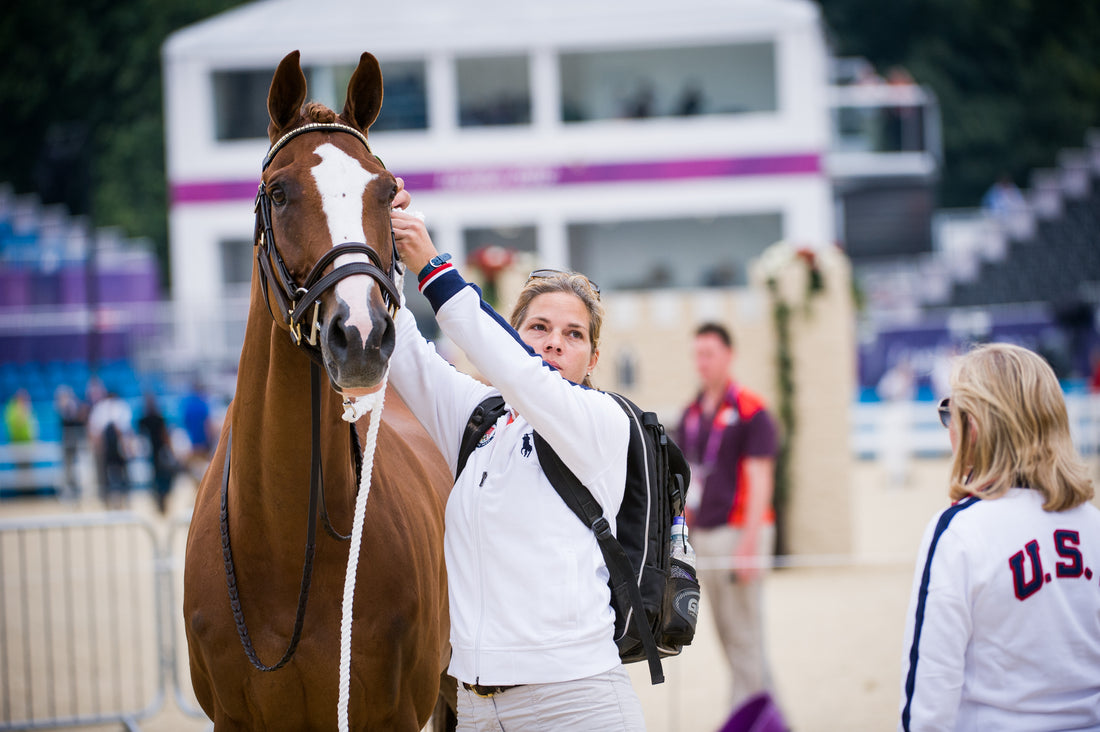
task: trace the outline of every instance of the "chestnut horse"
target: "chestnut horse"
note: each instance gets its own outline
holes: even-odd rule
[[[197,698],[217,729],[337,729],[342,592],[357,488],[360,452],[370,414],[352,429],[342,418],[342,399],[380,390],[395,341],[392,314],[399,305],[401,278],[388,218],[397,184],[367,147],[366,133],[382,106],[382,80],[377,60],[365,52],[349,82],[346,105],[340,115],[315,102],[305,106],[306,83],[296,50],[275,71],[268,98],[272,147],[264,163],[257,205],[256,267],[236,389],[215,454],[198,491],[186,549],[184,612],[192,680]],[[449,647],[443,539],[444,504],[453,480],[443,459],[403,404],[392,394],[378,436],[366,509],[354,601],[349,715],[351,729],[419,731],[433,712]],[[321,364],[333,388],[321,389]]]

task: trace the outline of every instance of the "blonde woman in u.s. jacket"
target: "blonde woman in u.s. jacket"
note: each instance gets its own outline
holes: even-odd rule
[[[1063,394],[1053,370],[1039,355],[1018,346],[1001,343],[980,346],[954,361],[950,396],[940,403],[941,420],[949,430],[953,456],[950,496],[955,502],[930,520],[918,556],[906,625],[899,732],[1078,730],[1082,732],[1100,732],[1100,510],[1089,502],[1094,493],[1089,471],[1073,446]]]
[[[644,730],[641,707],[614,644],[608,573],[594,534],[571,512],[542,472],[531,434],[536,429],[600,503],[612,527],[624,493],[629,427],[627,416],[611,396],[589,388],[589,375],[599,359],[597,346],[602,315],[598,290],[583,274],[543,272],[528,279],[509,324],[503,320],[435,249],[421,219],[395,208],[392,218],[396,242],[408,276],[418,276],[420,290],[432,305],[441,331],[466,354],[488,385],[456,370],[422,337],[408,308],[400,308],[389,379],[454,469],[462,435],[473,410],[487,396],[499,392],[509,407],[474,450],[456,482],[446,507],[445,557],[448,569],[452,656],[448,672],[458,680],[458,729],[587,730]],[[407,206],[408,194],[402,190],[395,205]]]

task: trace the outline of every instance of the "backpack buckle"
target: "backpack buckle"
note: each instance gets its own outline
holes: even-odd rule
[[[602,541],[614,537],[609,524],[609,523],[605,517],[601,516],[591,527],[598,540]]]
[[[686,498],[686,492],[684,482],[684,478],[680,473],[675,473],[670,476],[669,499],[673,515],[679,515],[684,511]]]

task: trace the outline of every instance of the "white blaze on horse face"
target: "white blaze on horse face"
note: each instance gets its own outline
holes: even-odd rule
[[[313,151],[323,160],[311,170],[321,197],[322,208],[326,216],[333,246],[347,242],[368,243],[362,222],[364,194],[367,186],[378,176],[365,170],[357,160],[330,143],[325,143]],[[357,327],[364,344],[372,328],[368,303],[375,282],[367,275],[355,275],[342,280],[336,285],[335,293],[349,308],[348,327]],[[370,262],[365,254],[344,254],[333,262],[336,267],[358,261]]]

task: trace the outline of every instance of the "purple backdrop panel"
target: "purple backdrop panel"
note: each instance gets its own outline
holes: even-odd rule
[[[81,265],[76,266],[68,266],[61,269],[59,273],[59,303],[64,305],[81,304],[85,303],[87,298],[87,278],[86,269]]]
[[[60,297],[60,280],[57,272],[46,273],[42,272],[33,272],[31,279],[30,306],[52,306],[58,304]]]
[[[0,307],[27,307],[30,303],[31,271],[22,269],[5,269],[0,272]]]
[[[121,270],[99,272],[98,280],[99,286],[99,303],[121,303],[154,302],[160,299],[158,279],[154,266],[150,262],[148,266],[133,267]]]
[[[865,389],[873,388],[888,368],[902,360],[909,361],[922,385],[929,385],[931,374],[939,363],[967,350],[978,342],[1005,342],[1014,343],[1038,352],[1046,358],[1061,378],[1070,378],[1079,374],[1091,348],[1100,340],[1094,332],[1082,338],[1060,326],[1054,316],[1040,308],[1028,311],[984,314],[980,321],[982,327],[970,328],[960,327],[958,318],[953,323],[944,315],[929,315],[923,322],[904,328],[882,329],[872,341],[859,345],[859,385]]]

